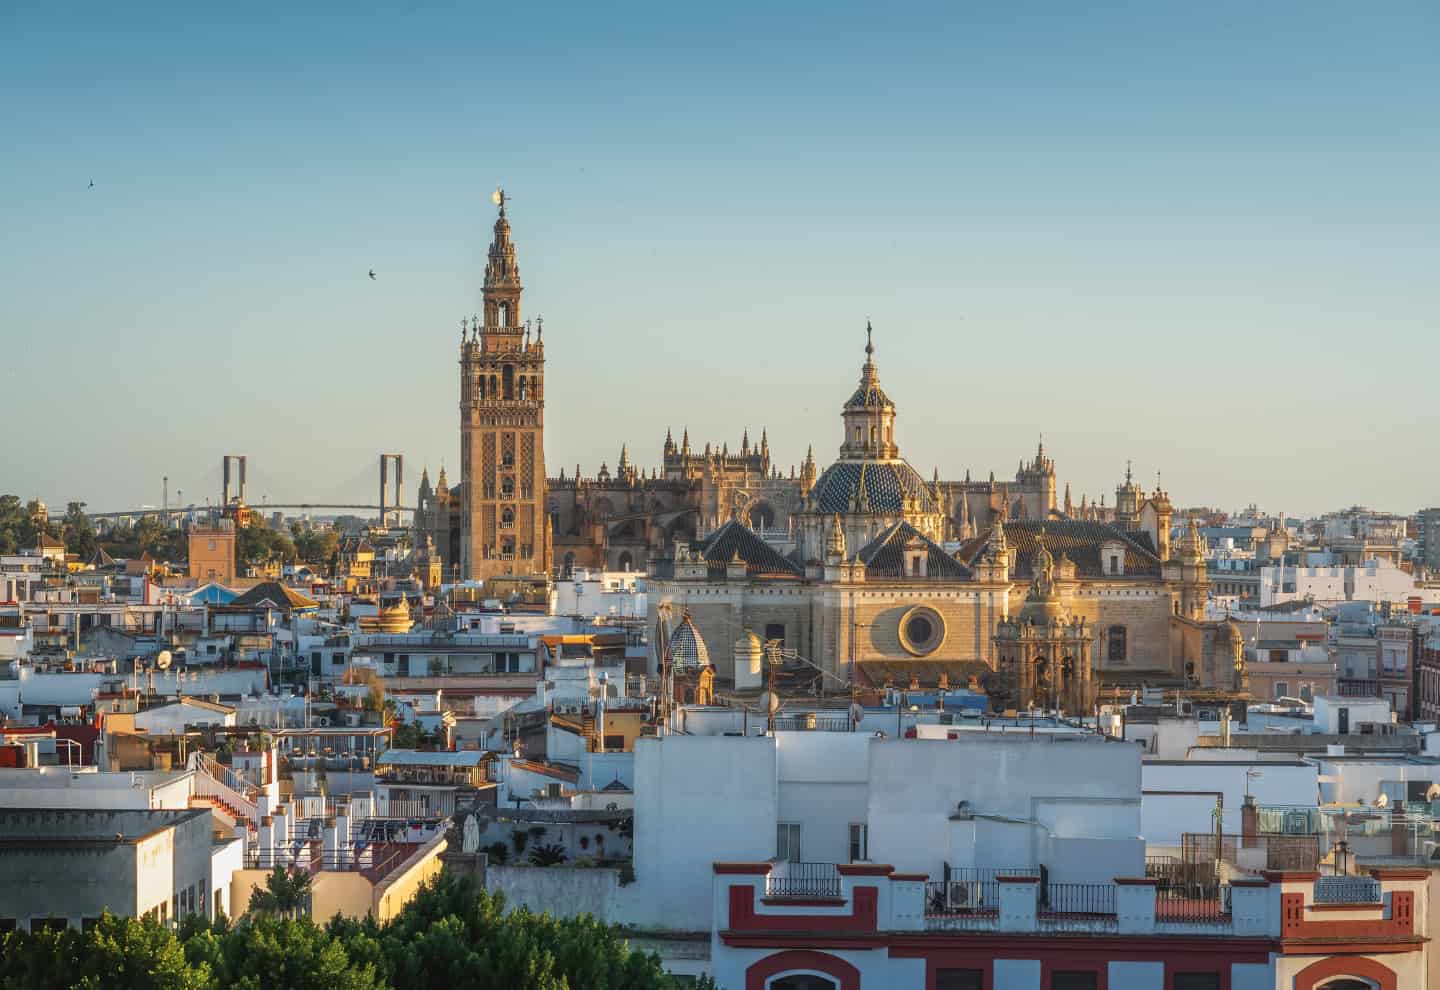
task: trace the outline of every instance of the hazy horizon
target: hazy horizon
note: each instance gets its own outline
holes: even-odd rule
[[[1359,503],[1405,514],[1440,502],[1433,381],[1439,271],[1440,6],[1222,3],[1205,6],[944,5],[878,16],[864,7],[679,9],[363,10],[350,7],[7,9],[0,13],[0,320],[8,352],[0,492],[108,510],[160,503],[162,474],[191,502],[218,495],[221,454],[249,456],[251,502],[374,501],[380,451],[404,453],[408,502],[425,465],[458,481],[458,322],[477,310],[497,183],[508,189],[527,317],[545,317],[547,472],[614,468],[623,442],[639,467],[658,466],[667,426],[697,447],[768,433],[774,460],[786,473],[812,443],[821,467],[837,456],[840,407],[859,377],[866,319],[873,320],[880,381],[896,403],[899,450],[925,476],[1010,479],[1042,432],[1062,490],[1111,502],[1128,458],[1147,489],[1159,469],[1175,503],[1311,514]]]

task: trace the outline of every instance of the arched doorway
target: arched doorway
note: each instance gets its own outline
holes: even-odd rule
[[[814,974],[791,974],[774,978],[768,985],[768,990],[839,990],[839,984],[831,978]]]
[[[777,517],[774,508],[767,501],[757,501],[750,506],[747,515],[747,523],[750,528],[756,531],[773,528]]]
[[[625,551],[620,554],[618,561],[619,570],[628,572],[632,570],[634,561],[632,555],[629,551]]]

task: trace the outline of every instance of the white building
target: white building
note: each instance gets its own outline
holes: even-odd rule
[[[593,571],[577,567],[570,578],[558,581],[555,588],[555,611],[557,615],[589,618],[615,616],[622,617],[646,617],[648,606],[645,576],[643,572],[629,571]]]
[[[1261,569],[1260,590],[1262,607],[1292,601],[1312,600],[1318,604],[1331,605],[1347,601],[1385,602],[1403,604],[1413,597],[1423,595],[1412,575],[1390,564],[1377,560],[1371,560],[1361,565],[1265,567]]]
[[[41,925],[85,926],[105,912],[128,917],[151,917],[164,924],[191,914],[213,917],[218,909],[228,912],[232,874],[243,866],[242,840],[214,841],[209,809],[150,810],[23,808],[0,812],[0,925],[36,930]]]

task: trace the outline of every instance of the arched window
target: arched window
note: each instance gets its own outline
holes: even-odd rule
[[[496,376],[493,373],[490,377],[490,385],[489,392],[491,398],[499,398],[498,385],[498,381]]]
[[[506,364],[502,370],[502,377],[503,399],[510,400],[514,398],[514,369],[513,365]]]
[[[478,378],[478,398],[480,401],[484,401],[486,397],[486,380],[483,375]]]
[[[633,569],[633,558],[631,552],[627,551],[621,554],[618,561],[619,567],[621,571],[629,571]]]
[[[574,552],[567,552],[564,558],[562,568],[562,577],[567,579],[573,576],[575,561],[575,556]]]
[[[872,425],[869,429],[870,446],[873,447],[877,445],[877,428]]]
[[[502,510],[501,517],[501,525],[505,527],[511,527],[514,523],[514,512],[512,508],[507,507]]]
[[[527,398],[528,388],[528,378],[525,376],[521,376],[519,380],[518,391],[518,398],[523,401]]]

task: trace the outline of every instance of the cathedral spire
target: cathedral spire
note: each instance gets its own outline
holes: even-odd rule
[[[846,558],[847,550],[843,527],[839,514],[833,514],[831,524],[827,537],[826,560],[832,562],[841,562]]]
[[[683,430],[682,436],[681,451],[682,454],[687,455],[691,452],[687,426]]]

